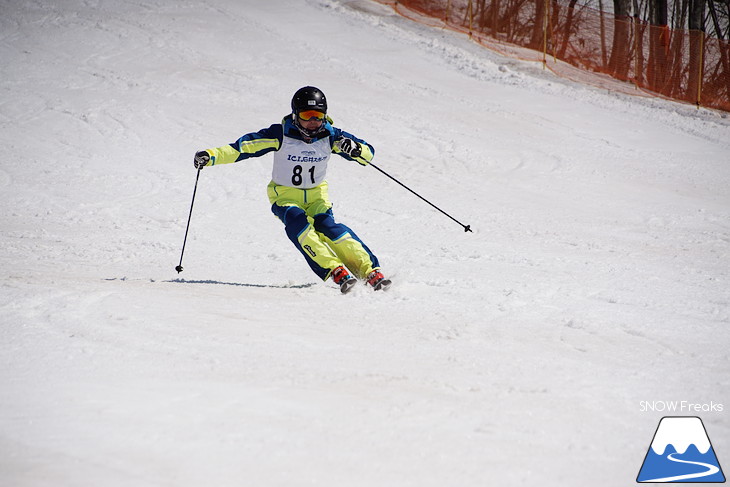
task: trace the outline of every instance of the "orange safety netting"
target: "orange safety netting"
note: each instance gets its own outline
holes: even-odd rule
[[[581,69],[608,75],[618,80],[632,83],[635,88],[673,99],[713,108],[730,111],[730,43],[706,36],[702,31],[673,30],[665,26],[655,26],[631,17],[621,17],[577,4],[577,0],[376,0],[391,6],[405,16],[467,33],[480,43],[493,47],[495,42],[502,46],[511,45],[531,49],[533,54],[516,54],[521,58],[544,62],[545,66],[561,75],[569,72],[561,65],[565,63]],[[516,55],[506,47],[499,50],[509,55]],[[410,15],[402,7],[422,16]]]

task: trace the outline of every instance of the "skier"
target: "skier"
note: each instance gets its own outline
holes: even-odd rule
[[[374,149],[370,144],[332,125],[333,121],[327,114],[327,100],[320,89],[307,85],[296,92],[291,101],[292,113],[284,117],[281,123],[241,136],[235,143],[197,152],[194,158],[194,167],[201,169],[206,166],[232,163],[274,152],[272,179],[267,190],[273,213],[284,223],[288,237],[302,254],[313,271],[325,282],[331,276],[343,294],[349,292],[360,277],[376,290],[386,289],[391,283],[381,272],[378,259],[355,233],[347,226],[334,220],[332,205],[328,196],[328,184],[325,180],[328,162],[332,153],[365,166],[373,159]]]

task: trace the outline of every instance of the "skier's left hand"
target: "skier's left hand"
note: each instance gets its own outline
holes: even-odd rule
[[[358,142],[348,138],[343,138],[338,141],[339,150],[353,158],[357,158],[362,154],[362,150],[361,146]]]

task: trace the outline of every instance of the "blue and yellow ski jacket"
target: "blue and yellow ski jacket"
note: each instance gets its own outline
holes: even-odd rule
[[[226,164],[238,162],[253,157],[259,157],[268,153],[281,149],[285,137],[302,141],[308,144],[321,144],[326,138],[331,152],[366,166],[374,157],[374,148],[363,140],[332,125],[333,121],[328,117],[317,134],[311,139],[305,139],[294,124],[292,114],[285,117],[280,124],[274,124],[267,128],[241,136],[236,142],[220,147],[206,150],[210,156],[210,165]],[[349,138],[361,144],[362,152],[358,157],[354,158],[345,153],[340,151],[335,142],[344,138]]]

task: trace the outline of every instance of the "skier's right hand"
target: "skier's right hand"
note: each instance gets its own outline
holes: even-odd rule
[[[196,169],[201,169],[207,165],[210,161],[210,154],[206,151],[200,151],[195,154],[194,161],[194,165]]]

